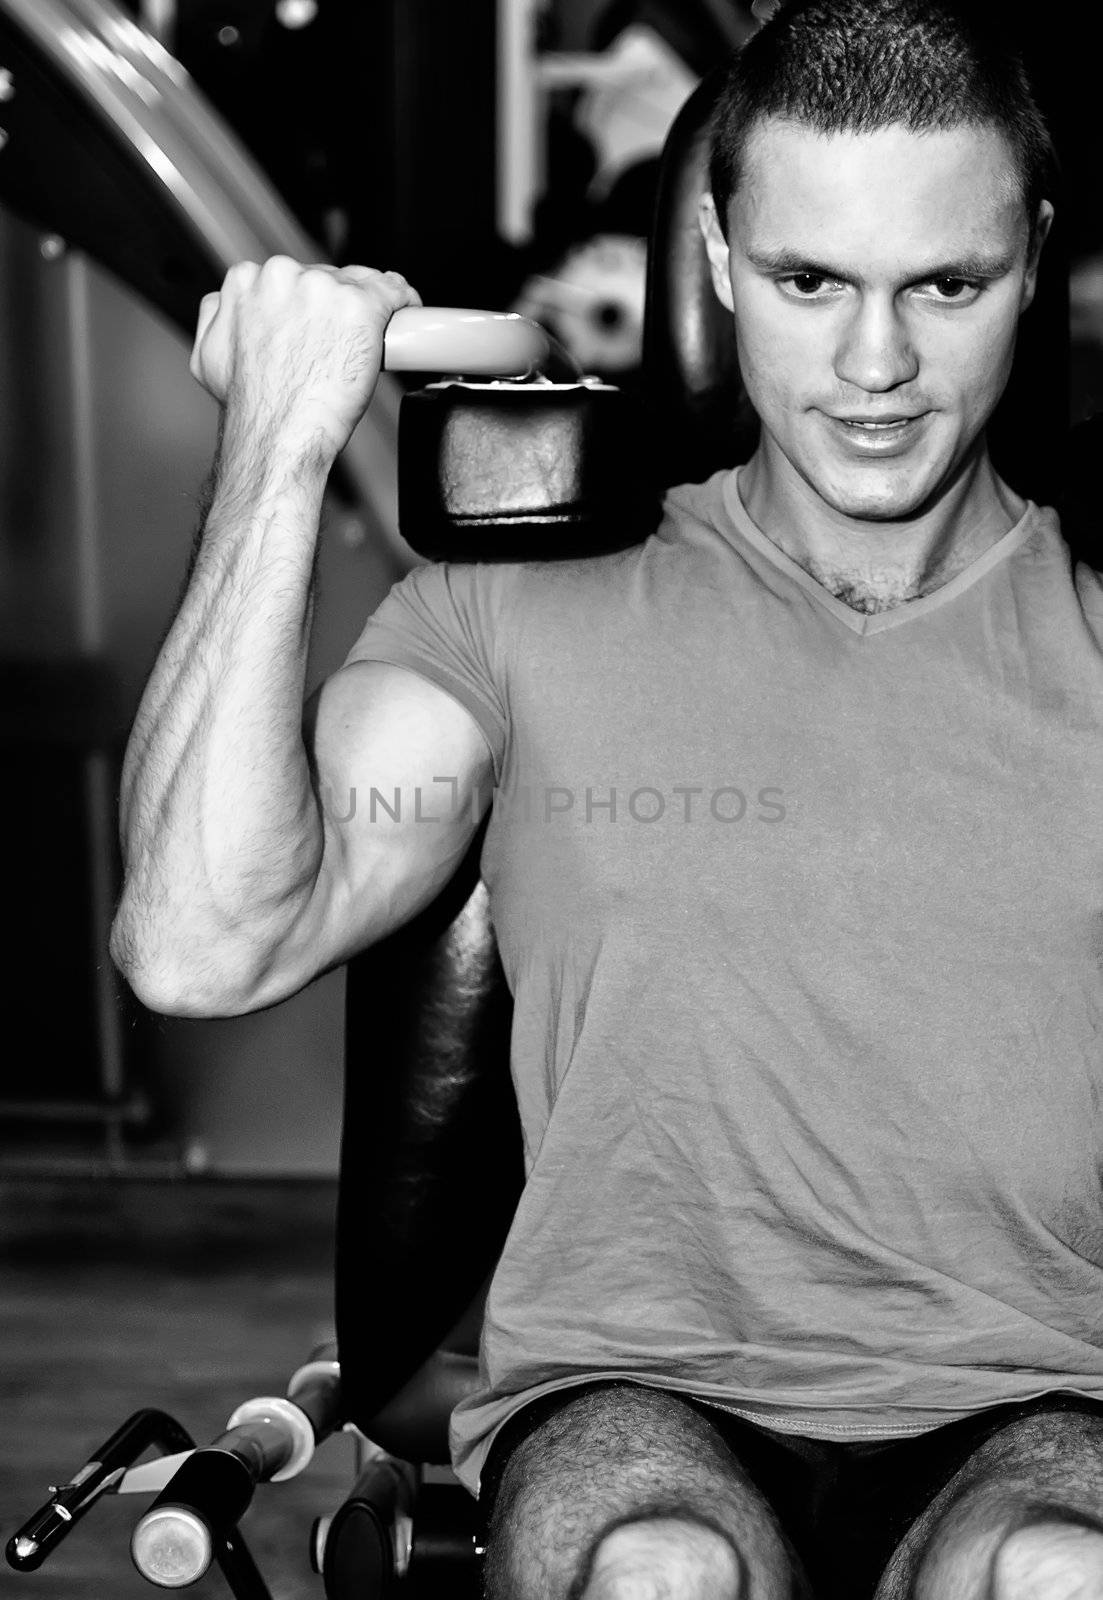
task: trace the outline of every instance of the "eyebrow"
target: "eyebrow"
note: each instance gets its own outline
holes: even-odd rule
[[[1005,254],[968,253],[952,260],[933,264],[910,275],[906,281],[910,284],[952,278],[975,279],[995,279],[1006,275],[1014,267],[1016,256]],[[782,275],[809,274],[840,282],[857,281],[847,272],[791,249],[759,250],[744,247],[743,254],[761,272]]]

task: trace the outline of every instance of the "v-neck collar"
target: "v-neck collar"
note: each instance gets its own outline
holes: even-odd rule
[[[849,607],[762,533],[744,507],[738,488],[737,468],[727,474],[722,488],[725,508],[739,535],[832,615],[856,634],[867,635],[898,627],[933,612],[972,587],[991,570],[1012,555],[1030,536],[1036,525],[1037,506],[1029,500],[1021,518],[1009,531],[954,577],[930,593],[905,602],[882,612],[866,614]]]

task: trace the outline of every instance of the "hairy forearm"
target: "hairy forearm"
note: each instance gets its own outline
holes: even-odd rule
[[[301,715],[311,610],[312,573],[328,460],[290,441],[255,441],[244,438],[231,417],[223,431],[209,507],[186,592],[145,690],[127,749],[121,789],[121,829],[126,880],[112,938],[113,955],[133,982],[157,996],[185,992],[204,1005],[246,990],[312,893],[322,854],[322,830],[302,737]]]

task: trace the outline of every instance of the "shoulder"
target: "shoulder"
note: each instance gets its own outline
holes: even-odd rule
[[[667,489],[663,504],[663,521],[678,524],[694,522],[713,527],[725,514],[725,498],[737,475],[737,469],[720,469],[704,481],[683,483]]]
[[[585,595],[600,596],[613,594],[631,585],[639,571],[674,546],[714,538],[724,519],[724,484],[729,474],[721,471],[705,482],[680,484],[665,491],[660,522],[646,537],[617,549],[558,557],[543,552],[539,558],[503,561],[440,561],[417,566],[396,585],[391,593],[462,609],[485,619],[515,617],[519,608],[554,606],[555,601],[575,602]]]
[[[1074,553],[1072,562],[1077,593],[1085,616],[1090,619],[1096,632],[1103,635],[1103,571],[1097,563],[1100,559],[1097,554],[1093,560],[1078,558]]]
[[[1103,548],[1097,538],[1085,538],[1083,528],[1052,507],[1029,507],[1028,534],[1021,549],[1021,556],[1044,586],[1049,597],[1045,610],[1062,626],[1068,624],[1073,613],[1078,613],[1097,642],[1103,645]]]

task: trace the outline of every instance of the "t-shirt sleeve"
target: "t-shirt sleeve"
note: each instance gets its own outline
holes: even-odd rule
[[[507,734],[506,697],[499,663],[504,659],[499,620],[506,614],[501,591],[509,570],[506,565],[475,563],[440,563],[417,567],[395,584],[368,620],[344,662],[381,661],[414,671],[447,692],[471,713],[487,741],[492,757],[495,783],[500,779]]]

